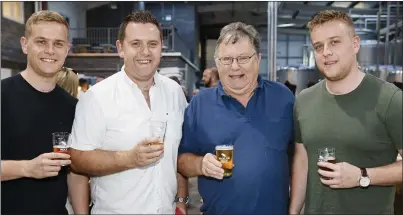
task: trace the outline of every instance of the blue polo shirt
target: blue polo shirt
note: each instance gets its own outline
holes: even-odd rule
[[[198,176],[198,186],[199,192],[204,201],[201,210],[204,214],[288,214],[289,178],[287,147],[292,140],[293,128],[293,107],[295,98],[291,91],[281,83],[263,80],[259,75],[258,86],[245,109],[240,103],[225,93],[220,82],[217,87],[209,88],[199,92],[190,103],[185,112],[182,140],[179,149],[179,154],[188,152],[203,156],[208,153],[215,154],[215,146],[223,144],[234,144],[234,166],[232,176],[221,180],[202,176]]]

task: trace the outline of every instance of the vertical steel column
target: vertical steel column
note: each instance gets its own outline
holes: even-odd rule
[[[377,21],[377,50],[379,54],[380,49],[379,51],[380,45],[379,47],[380,39],[380,35],[381,23],[382,7],[382,2],[379,2],[378,18]],[[380,57],[377,58],[377,63],[376,70],[380,75],[379,67],[380,61]]]
[[[268,21],[267,30],[267,34],[268,50],[267,48],[268,70],[267,72],[268,76],[268,80],[276,81],[277,80],[276,69],[276,52],[277,45],[276,47],[277,39],[277,9],[278,5],[277,2],[268,2],[268,9],[267,13]]]
[[[137,9],[141,10],[145,10],[145,5],[144,1],[139,1],[138,4],[139,4],[139,8]]]

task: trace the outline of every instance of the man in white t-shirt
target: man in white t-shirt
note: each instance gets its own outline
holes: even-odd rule
[[[182,135],[183,116],[187,103],[181,87],[172,80],[156,72],[160,62],[162,48],[162,34],[157,20],[148,11],[136,11],[126,17],[121,26],[116,44],[118,49],[119,56],[124,59],[124,66],[122,70],[90,88],[78,102],[72,133],[72,167],[75,171],[91,175],[91,198],[93,203],[92,214],[174,214],[176,205],[182,212],[186,213],[187,181],[179,175],[177,180],[177,158],[178,148]],[[156,139],[150,135],[149,120],[158,120],[166,122],[167,126],[163,145],[151,145]]]

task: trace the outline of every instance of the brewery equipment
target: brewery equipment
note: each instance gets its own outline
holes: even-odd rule
[[[297,86],[296,87],[295,94],[299,94],[303,89],[307,88],[310,84],[314,84],[318,82],[325,77],[314,67],[310,67],[302,65],[294,65],[296,66],[292,66],[278,67],[277,72],[277,81],[282,83],[286,83],[288,81],[289,84]]]

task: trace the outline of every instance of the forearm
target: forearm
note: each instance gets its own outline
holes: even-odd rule
[[[402,160],[401,160],[394,163],[384,166],[372,168],[367,168],[367,173],[371,181],[371,185],[386,186],[395,185],[401,183],[402,183]]]
[[[306,163],[299,161],[295,158],[292,171],[291,185],[290,202],[290,206],[289,210],[291,214],[300,214],[302,208],[304,204],[306,192],[307,178],[307,172],[308,166],[306,161]]]
[[[11,160],[7,160],[3,161],[2,159],[1,164],[1,181],[15,180],[16,179],[20,178],[27,177],[26,172],[26,162],[28,161],[23,160],[19,161]]]
[[[177,173],[177,179],[178,185],[177,196],[180,197],[185,197],[189,195],[188,188],[188,178],[185,177],[179,173]]]
[[[81,175],[71,172],[68,176],[67,180],[68,184],[68,188],[69,200],[72,206],[75,215],[76,214],[89,214],[89,188],[88,183],[89,185],[89,179],[87,176]]]
[[[126,152],[98,150],[86,151],[71,150],[72,162],[72,167],[75,172],[86,174],[92,176],[101,176],[108,175],[120,172],[128,169],[135,168],[128,160]]]
[[[201,171],[201,167],[203,158],[203,156],[199,156],[191,153],[184,153],[179,156],[178,161],[178,172],[182,174],[184,176],[189,178],[198,176],[203,175]]]
[[[177,173],[177,180],[178,184],[177,197],[179,197],[184,198],[189,196],[188,187],[188,178],[187,178],[183,176],[179,173]],[[186,202],[181,203],[179,202],[175,204],[178,208],[182,209],[185,214],[187,214],[187,206]]]

